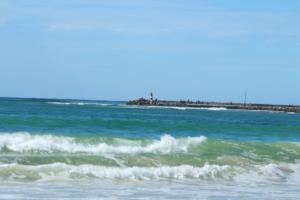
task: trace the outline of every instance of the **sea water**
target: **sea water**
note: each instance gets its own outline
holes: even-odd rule
[[[300,114],[291,113],[231,110],[214,108],[208,109],[199,109],[168,107],[127,106],[125,102],[72,100],[0,98],[0,199],[271,199],[300,199]]]

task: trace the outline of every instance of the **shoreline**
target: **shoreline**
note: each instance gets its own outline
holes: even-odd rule
[[[196,101],[188,101],[182,100],[178,101],[164,100],[149,100],[142,98],[135,100],[131,100],[127,102],[127,105],[153,106],[162,107],[172,107],[203,108],[224,108],[234,110],[242,110],[263,111],[274,111],[278,112],[295,113],[300,113],[300,106],[294,105],[285,105],[267,104],[245,103],[222,102],[218,102]]]

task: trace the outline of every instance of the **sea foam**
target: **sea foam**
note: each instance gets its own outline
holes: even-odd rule
[[[75,138],[71,137],[64,136],[42,135],[34,135],[27,133],[16,133],[12,134],[0,134],[0,149],[6,148],[9,150],[17,152],[30,152],[35,151],[56,152],[79,153],[77,152],[90,153],[114,153],[123,154],[146,153],[165,153],[165,154],[177,152],[187,152],[189,148],[194,145],[198,145],[205,141],[206,137],[202,136],[198,137],[176,138],[169,135],[165,135],[161,136],[160,140],[152,140],[146,144],[142,144],[140,141],[136,141],[127,139],[116,139],[111,143],[100,142],[93,144],[78,142]]]
[[[112,106],[113,104],[104,103],[90,102],[47,102],[48,104],[61,105],[74,105],[83,106],[87,105],[102,106]]]
[[[300,184],[299,178],[300,172],[300,168],[299,164],[282,164],[255,165],[244,168],[240,166],[218,165],[205,164],[204,166],[192,166],[188,165],[172,166],[142,167],[110,167],[91,165],[70,165],[62,163],[51,163],[53,164],[40,165],[36,166],[32,165],[10,164],[0,164],[0,179],[14,181],[47,181],[52,180],[59,181],[85,179],[89,178],[102,180],[105,179],[113,180],[136,181],[161,180],[182,180],[205,181],[226,181],[242,183],[271,183],[285,182],[291,184]]]

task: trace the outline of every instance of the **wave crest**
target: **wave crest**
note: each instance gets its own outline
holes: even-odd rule
[[[74,180],[90,178],[97,179],[121,180],[130,181],[165,180],[185,180],[208,181],[214,181],[219,180],[241,182],[239,183],[256,182],[286,182],[294,184],[299,184],[300,168],[299,164],[279,165],[275,164],[261,165],[254,165],[249,168],[243,168],[239,166],[215,165],[206,164],[201,167],[192,166],[188,165],[174,166],[146,167],[109,167],[90,165],[81,165],[77,166],[60,163],[52,163],[54,164],[40,165],[38,166],[14,164],[0,165],[0,179],[4,180],[19,181],[29,181],[70,180]]]
[[[0,148],[2,149],[6,148],[9,150],[16,152],[24,152],[37,151],[54,152],[81,153],[79,152],[88,153],[117,153],[122,154],[147,153],[165,153],[165,154],[177,152],[187,152],[189,148],[194,145],[198,145],[205,141],[206,137],[202,136],[198,137],[193,137],[181,138],[177,139],[169,135],[165,135],[161,136],[160,140],[155,140],[148,142],[144,144],[140,141],[129,140],[123,139],[115,139],[111,144],[103,142],[92,144],[84,143],[76,141],[76,138],[63,136],[43,135],[32,135],[28,133],[16,133],[12,134],[0,134]]]
[[[105,103],[89,102],[47,102],[48,104],[61,105],[74,105],[83,106],[87,105],[102,106],[111,106],[114,104]]]

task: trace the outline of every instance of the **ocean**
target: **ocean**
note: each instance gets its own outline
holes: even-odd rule
[[[126,102],[108,101],[0,98],[0,199],[195,199],[223,200],[228,199],[280,199],[289,200],[300,199],[300,114],[276,112],[229,110],[217,108],[201,109],[160,107],[127,106]]]

